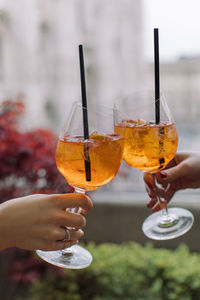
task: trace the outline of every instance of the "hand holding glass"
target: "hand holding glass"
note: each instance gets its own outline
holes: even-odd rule
[[[116,103],[120,110],[127,114],[126,122],[125,145],[124,154],[123,158],[130,166],[153,174],[165,168],[173,158],[177,150],[178,142],[178,135],[175,124],[163,95],[160,99],[160,120],[159,124],[155,124],[155,119],[154,112],[155,102],[152,92],[136,93],[128,97],[121,99]],[[150,238],[158,240],[165,240],[174,238],[182,235],[190,229],[193,223],[193,215],[188,210],[180,208],[167,208],[167,203],[165,199],[157,196],[159,202],[163,212],[157,212],[148,217],[144,222],[142,228],[144,233]],[[121,127],[119,125],[117,131],[120,134]]]
[[[115,127],[120,121],[120,113],[116,109],[114,114],[112,109],[98,105],[94,108],[88,109],[89,127],[89,139],[84,141],[83,134],[83,125],[82,106],[80,102],[75,102],[72,107],[69,117],[60,135],[56,152],[56,163],[59,170],[70,185],[74,187],[76,193],[83,193],[94,190],[103,185],[111,181],[117,173],[121,163],[123,156],[124,138],[123,127],[125,130],[125,126],[122,127],[122,133],[115,133]],[[38,250],[37,254],[46,261],[57,266],[75,269],[79,269],[89,266],[92,261],[92,256],[85,248],[75,245],[62,251],[51,251],[47,252]],[[72,212],[78,212],[79,208],[74,208]]]

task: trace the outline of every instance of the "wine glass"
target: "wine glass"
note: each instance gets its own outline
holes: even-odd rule
[[[85,140],[84,135],[82,106],[81,102],[75,102],[72,106],[69,116],[60,134],[58,142],[55,156],[58,169],[70,185],[74,187],[75,193],[84,193],[88,191],[92,191],[109,182],[114,178],[117,173],[123,158],[124,140],[124,133],[119,134],[115,132],[115,126],[120,120],[120,113],[113,109],[98,105],[87,110],[89,122],[89,139]],[[92,256],[89,251],[78,245],[74,245],[71,247],[63,250],[55,251],[45,251],[37,250],[37,254],[46,261],[57,266],[74,269],[84,268],[90,265],[92,261]],[[80,212],[78,207],[69,210],[73,212]]]
[[[176,127],[165,98],[162,93],[160,99],[160,121],[157,125],[155,122],[155,102],[153,92],[149,91],[146,91],[141,93],[136,92],[131,95],[116,101],[116,105],[121,111],[126,113],[126,126],[124,155],[123,158],[129,165],[137,169],[151,173],[154,177],[156,184],[165,191],[169,186],[165,187],[161,187],[156,180],[155,173],[165,168],[175,155],[177,150],[178,142],[178,135]],[[192,226],[194,218],[191,212],[182,208],[167,208],[167,202],[164,197],[157,197],[161,207],[161,211],[153,213],[144,222],[142,228],[145,235],[152,239],[159,240],[166,240],[178,237],[187,232]],[[117,132],[119,133],[121,129],[119,124]]]

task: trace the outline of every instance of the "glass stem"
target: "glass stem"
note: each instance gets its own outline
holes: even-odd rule
[[[62,251],[62,255],[65,256],[69,256],[73,255],[73,249],[72,247],[74,246],[70,247],[69,247],[65,249],[61,250]],[[75,208],[70,208],[69,211],[73,213],[79,213],[80,211],[80,207],[73,207]],[[75,188],[74,193],[80,193],[85,194],[85,191],[81,189]]]
[[[172,222],[172,219],[168,212],[167,203],[166,199],[164,198],[158,197],[159,199],[160,207],[161,205],[162,215],[161,224],[165,224],[166,225]]]
[[[173,225],[174,223],[174,217],[168,213],[167,202],[164,196],[162,197],[157,196],[162,212],[162,217],[160,219],[159,223],[159,227],[169,227]],[[163,189],[163,186],[160,185],[157,180],[155,174],[153,174],[153,175],[155,179],[155,183],[158,188]]]
[[[162,213],[164,217],[168,216],[168,208],[166,207],[167,208],[162,208]]]

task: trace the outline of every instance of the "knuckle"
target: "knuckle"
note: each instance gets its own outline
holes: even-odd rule
[[[86,219],[81,215],[79,215],[79,219],[78,224],[79,222],[79,227],[82,228],[86,226]]]
[[[48,229],[44,232],[46,232],[44,241],[44,245],[48,245],[54,242],[59,239],[60,235],[61,237],[62,235],[60,230],[61,229],[55,226],[48,226]]]
[[[50,237],[51,241],[53,241],[58,240],[58,239],[60,236],[59,232],[57,228],[55,228],[51,230]]]
[[[66,216],[62,216],[62,215],[58,217],[56,221],[56,225],[63,226],[68,226],[68,217]]]
[[[47,201],[48,205],[55,207],[55,206],[59,206],[59,197],[55,194],[51,194],[53,195],[47,195]]]
[[[59,211],[57,211],[53,210],[51,214],[50,212],[49,219],[49,223],[55,225],[57,225],[60,221],[61,215],[60,217]]]

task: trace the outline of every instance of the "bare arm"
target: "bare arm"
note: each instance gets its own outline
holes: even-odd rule
[[[25,197],[10,200],[0,205],[0,250],[10,247],[17,247],[32,250],[38,249],[45,250],[54,250],[63,249],[76,243],[79,238],[83,236],[83,231],[81,230],[86,224],[86,219],[82,215],[69,212],[67,209],[73,207],[81,207],[83,213],[87,213],[92,207],[92,202],[87,196],[80,194],[56,194],[54,195],[32,195]],[[73,230],[70,233],[70,241],[62,241],[65,237],[66,231],[64,226],[74,227],[78,229],[77,231]]]

